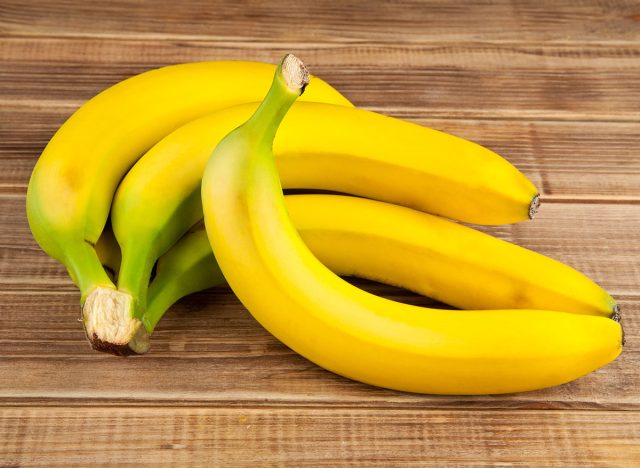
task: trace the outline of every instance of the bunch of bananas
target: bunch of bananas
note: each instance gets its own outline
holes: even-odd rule
[[[178,298],[226,281],[247,309],[267,330],[298,353],[332,372],[374,385],[406,391],[440,394],[506,393],[547,387],[570,381],[609,363],[620,354],[623,340],[617,304],[609,294],[581,273],[552,259],[443,218],[478,224],[505,224],[533,218],[540,202],[537,190],[523,174],[496,153],[461,138],[353,107],[340,93],[318,78],[311,79],[303,63],[288,54],[278,66],[248,62],[213,62],[184,64],[153,70],[125,80],[94,97],[66,121],[46,147],[33,172],[28,188],[27,209],[31,230],[44,251],[64,264],[81,291],[82,321],[93,348],[115,354],[146,353],[150,337],[160,318]],[[403,287],[465,310],[436,310],[399,303],[364,292],[336,275],[361,277]],[[313,194],[283,196],[282,188],[340,192],[345,195]]]

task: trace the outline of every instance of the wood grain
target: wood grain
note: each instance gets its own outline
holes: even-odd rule
[[[266,332],[250,315],[227,289],[222,287],[187,298],[176,305],[163,319],[153,337],[151,351],[143,357],[119,358],[90,351],[78,320],[79,312],[77,293],[6,293],[1,295],[0,324],[3,334],[0,344],[0,404],[53,404],[82,405],[91,404],[218,405],[231,406],[389,408],[522,408],[617,410],[640,410],[640,376],[637,371],[640,364],[640,299],[621,299],[626,340],[624,353],[607,367],[571,383],[550,389],[516,394],[467,397],[416,395],[377,388],[351,381],[326,371],[297,355]],[[391,287],[359,281],[359,286],[392,299],[424,306],[433,302]]]
[[[392,2],[300,0],[223,2],[218,0],[80,2],[72,0],[3,0],[0,4],[0,380],[0,467],[45,466],[345,466],[637,466],[640,455],[640,162],[640,5],[636,0],[492,1],[396,0]],[[571,383],[547,390],[502,396],[442,397],[395,392],[355,383],[321,369],[292,352],[262,329],[224,286],[183,300],[160,322],[149,355],[124,360],[90,351],[79,323],[78,293],[61,265],[44,255],[29,234],[24,205],[27,180],[35,161],[56,128],[80,105],[103,89],[131,75],[163,65],[200,60],[241,59],[274,62],[288,50],[300,54],[314,73],[326,79],[360,106],[457,134],[485,145],[507,157],[539,186],[545,202],[535,222],[482,229],[495,235],[552,256],[583,271],[613,293],[622,305],[627,344],[622,355],[609,366]],[[386,286],[355,279],[356,285],[391,299],[430,306],[431,300]]]
[[[513,0],[450,2],[439,0],[398,0],[391,2],[373,2],[362,0],[340,3],[322,0],[291,0],[276,2],[264,2],[255,0],[231,2],[202,0],[182,1],[178,9],[171,0],[88,2],[81,5],[72,0],[38,1],[3,0],[0,12],[0,31],[7,35],[105,37],[118,37],[130,40],[149,37],[166,39],[187,38],[209,38],[253,42],[287,41],[292,42],[319,41],[336,42],[369,41],[489,41],[584,42],[634,41],[640,38],[640,8],[635,1],[532,1]]]
[[[410,411],[306,409],[279,410],[243,408],[138,409],[134,408],[6,408],[0,411],[0,453],[4,453],[3,466],[87,466],[124,464],[134,466],[144,463],[154,466],[276,466],[306,467],[346,465],[353,466],[488,466],[487,462],[525,466],[634,466],[640,456],[640,412],[602,412],[596,420],[590,412],[525,411]]]
[[[580,47],[575,46],[455,44],[445,46],[402,44],[368,45],[306,45],[299,48],[289,44],[246,44],[190,41],[170,42],[156,40],[128,41],[93,39],[5,39],[0,44],[0,53],[6,65],[0,75],[0,102],[35,105],[41,108],[49,103],[63,103],[75,108],[103,89],[131,75],[164,65],[199,60],[243,59],[274,62],[286,52],[294,50],[304,58],[314,73],[328,81],[358,105],[404,117],[408,116],[458,118],[595,120],[640,121],[640,48],[636,45]]]

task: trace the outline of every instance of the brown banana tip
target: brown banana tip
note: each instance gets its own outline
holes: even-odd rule
[[[620,308],[618,304],[615,304],[612,310],[612,312],[611,319],[617,322],[620,322],[621,320],[621,315]]]
[[[533,220],[539,208],[540,204],[540,195],[536,194],[533,198],[529,206],[529,220]]]
[[[626,341],[624,327],[621,321],[621,315],[620,306],[616,303],[613,308],[613,312],[611,318],[611,319],[620,324],[622,337],[621,335],[621,344],[623,347],[626,343]]]

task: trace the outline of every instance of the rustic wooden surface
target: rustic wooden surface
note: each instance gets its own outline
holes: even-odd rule
[[[640,460],[640,114],[640,1],[473,1],[463,2],[400,0],[392,2],[264,1],[111,1],[105,2],[0,0],[0,466],[165,465],[276,466],[399,465],[639,466]],[[275,61],[286,51],[296,51],[316,73],[335,85],[357,105],[458,134],[497,150],[524,171],[540,188],[544,203],[535,223],[487,228],[488,232],[554,257],[583,271],[614,294],[622,305],[627,344],[621,357],[609,366],[572,383],[548,390],[503,396],[447,397],[413,395],[373,388],[328,373],[292,353],[260,328],[229,291],[222,287],[182,300],[159,326],[149,355],[124,360],[89,351],[78,321],[78,294],[62,267],[42,253],[30,236],[24,209],[27,179],[38,155],[57,127],[83,102],[106,86],[151,67],[196,60],[241,59]],[[400,300],[426,305],[430,301],[387,286],[357,282],[366,289]]]

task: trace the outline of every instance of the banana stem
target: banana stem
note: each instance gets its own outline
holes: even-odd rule
[[[204,230],[200,230],[187,235],[159,260],[156,276],[149,287],[147,308],[142,319],[144,325],[148,333],[151,334],[160,320],[170,307],[181,298],[193,293],[200,291],[225,283],[225,279],[215,259]]]
[[[165,278],[160,280],[156,278],[149,287],[147,308],[142,318],[143,325],[149,334],[152,334],[157,324],[172,305],[188,293],[182,291],[175,281],[171,281],[171,278]]]
[[[134,302],[132,309],[132,317],[140,319],[146,310],[148,285],[157,255],[150,255],[149,247],[145,245],[125,245],[122,250],[122,262],[118,279],[118,289],[131,295]]]
[[[180,283],[183,275],[175,272],[162,278],[155,278],[149,288],[149,299],[146,311],[141,319],[148,334],[152,334],[158,323],[173,304],[182,298],[193,293],[205,290],[225,283],[224,277],[213,258],[209,258],[206,262],[203,262],[203,267],[208,271],[204,272],[198,271],[204,268],[195,268],[197,276],[187,272],[188,276],[197,280],[188,284]]]
[[[271,86],[265,98],[253,115],[243,126],[243,127],[257,136],[257,145],[267,145],[270,150],[280,123],[293,103],[303,92],[309,80],[309,75],[307,70],[299,59],[289,53],[278,66]]]
[[[79,287],[81,294],[81,304],[84,304],[86,299],[91,292],[100,287],[115,289],[115,286],[108,276],[102,265],[94,247],[87,242],[75,243],[69,242],[65,255],[65,264],[69,273],[75,284]]]

